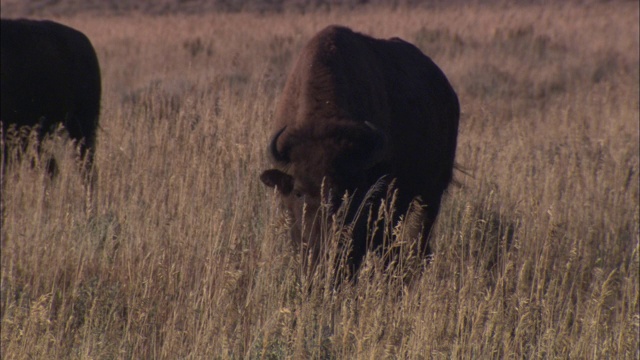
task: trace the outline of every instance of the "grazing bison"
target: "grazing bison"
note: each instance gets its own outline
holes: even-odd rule
[[[81,154],[88,166],[92,164],[100,105],[101,89],[100,71],[97,56],[88,38],[82,33],[69,27],[50,21],[14,20],[2,19],[1,24],[1,115],[3,137],[7,135],[7,130],[13,125],[19,128],[24,126],[31,127],[38,126],[38,140],[55,130],[59,124],[63,124],[70,137],[79,144]]]
[[[313,37],[303,50],[288,78],[275,113],[274,133],[268,150],[276,168],[263,171],[261,181],[268,186],[277,188],[284,208],[291,214],[293,221],[291,236],[296,243],[304,242],[317,252],[321,238],[321,227],[317,215],[322,203],[328,204],[330,213],[334,213],[341,207],[345,191],[351,196],[351,209],[346,211],[353,233],[351,264],[357,269],[369,246],[374,248],[383,242],[381,235],[368,240],[366,215],[354,221],[356,210],[369,188],[380,180],[397,190],[396,214],[405,214],[415,199],[421,204],[420,229],[413,233],[423,255],[429,252],[427,237],[438,212],[443,193],[452,179],[460,109],[457,96],[444,74],[433,61],[413,45],[398,38],[387,40],[376,39],[339,26],[329,26]],[[368,202],[377,209],[381,196]]]

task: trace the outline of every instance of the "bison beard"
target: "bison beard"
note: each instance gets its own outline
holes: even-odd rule
[[[318,214],[323,213],[328,220],[342,208],[344,222],[352,239],[350,264],[356,272],[367,250],[378,248],[387,239],[379,233],[371,237],[372,223],[368,214],[377,214],[381,203],[388,207],[392,198],[395,209],[386,209],[394,224],[409,211],[416,219],[416,225],[407,232],[410,239],[420,242],[414,247],[423,255],[429,254],[428,235],[439,210],[441,198],[452,178],[460,109],[457,96],[442,71],[416,47],[398,38],[387,40],[375,39],[339,26],[330,26],[313,37],[303,50],[287,80],[275,113],[274,134],[267,150],[276,168],[264,171],[260,177],[264,185],[277,188],[283,207],[292,217],[291,235],[295,243],[307,245],[313,252],[312,259],[321,253],[326,239]],[[351,196],[348,207],[343,204],[344,193]]]

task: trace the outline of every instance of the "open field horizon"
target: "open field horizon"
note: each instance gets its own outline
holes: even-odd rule
[[[96,158],[96,192],[86,199],[69,147],[60,141],[49,143],[60,165],[60,175],[51,181],[42,168],[27,161],[9,167],[3,181],[4,220],[1,232],[0,338],[2,358],[234,359],[487,358],[638,358],[640,322],[639,265],[639,161],[639,3],[617,1],[613,7],[601,3],[491,6],[464,5],[431,9],[373,8],[352,11],[269,14],[249,13],[151,16],[143,14],[108,15],[84,14],[51,17],[88,35],[98,54],[103,76],[103,98]],[[466,171],[453,174],[460,185],[450,187],[431,237],[435,255],[431,264],[406,262],[386,270],[379,256],[369,256],[357,283],[343,282],[333,290],[328,264],[309,276],[301,267],[301,255],[292,251],[275,195],[259,182],[259,174],[269,166],[266,151],[275,104],[294,59],[313,34],[329,24],[342,24],[375,37],[400,37],[415,44],[441,67],[459,95],[462,111],[456,162]]]

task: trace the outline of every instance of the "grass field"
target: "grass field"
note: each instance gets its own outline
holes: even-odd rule
[[[96,48],[103,72],[103,100],[96,158],[97,176],[95,193],[86,197],[71,148],[59,140],[48,143],[59,162],[60,175],[50,180],[41,166],[27,161],[11,166],[2,180],[4,208],[1,246],[0,331],[2,359],[305,359],[382,359],[519,358],[636,359],[640,356],[639,227],[639,4],[621,1],[601,4],[457,6],[426,9],[365,8],[349,11],[267,14],[122,15],[79,14],[53,17],[86,33]],[[315,31],[335,22],[378,37],[398,36],[416,44],[444,70],[458,93],[463,108],[456,161],[468,174],[455,172],[459,186],[451,186],[431,237],[435,255],[431,264],[403,263],[386,270],[379,256],[368,257],[358,281],[333,287],[329,264],[310,274],[302,269],[302,255],[292,250],[275,196],[257,178],[268,165],[266,150],[274,106],[294,57]]]

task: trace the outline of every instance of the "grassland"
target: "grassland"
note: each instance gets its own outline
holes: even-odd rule
[[[3,178],[4,223],[2,228],[0,304],[2,357],[6,359],[281,359],[376,359],[523,358],[636,359],[640,356],[639,229],[639,22],[637,1],[601,4],[460,6],[429,9],[377,9],[299,14],[108,15],[80,14],[53,18],[84,31],[93,42],[101,61],[104,90],[96,163],[96,191],[87,198],[69,146],[58,140],[49,143],[62,171],[50,180],[42,167],[27,161],[11,166]],[[458,186],[451,187],[431,238],[436,253],[431,264],[398,264],[387,270],[378,255],[369,257],[357,282],[330,287],[332,268],[327,264],[311,275],[301,267],[302,255],[292,250],[274,194],[261,185],[257,175],[269,165],[265,153],[275,101],[295,56],[313,33],[334,22],[380,37],[398,36],[415,43],[442,67],[460,96],[462,113],[457,162],[468,174],[456,172]]]

